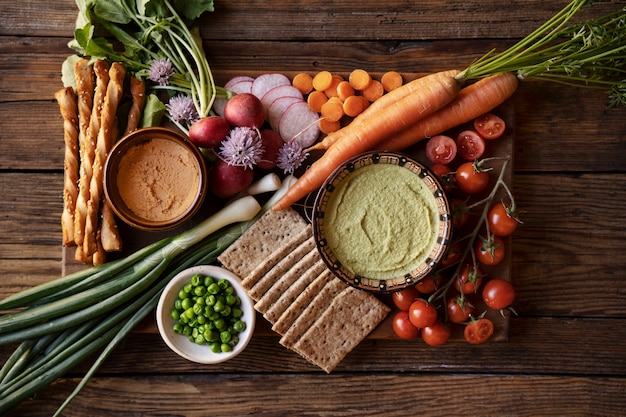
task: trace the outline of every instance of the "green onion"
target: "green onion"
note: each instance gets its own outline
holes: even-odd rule
[[[21,310],[0,316],[0,344],[21,342],[0,370],[0,416],[71,370],[78,364],[95,355],[96,359],[74,391],[58,409],[57,416],[80,391],[111,352],[141,320],[154,311],[162,290],[173,277],[181,271],[192,266],[211,263],[281,197],[295,179],[288,177],[277,192],[261,207],[252,196],[239,198],[192,229],[177,236],[154,243],[123,259],[100,265],[12,295],[0,302],[0,311],[21,308]],[[95,294],[107,294],[101,300]],[[88,281],[92,286],[81,285]]]

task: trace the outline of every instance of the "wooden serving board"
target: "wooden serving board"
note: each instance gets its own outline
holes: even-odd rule
[[[202,207],[194,218],[183,225],[166,231],[152,232],[135,229],[118,220],[118,226],[124,247],[121,252],[108,254],[110,260],[128,255],[148,244],[169,236],[175,235],[194,226],[215,212],[219,202],[208,195]],[[503,177],[507,185],[512,189],[513,171],[513,150],[515,123],[514,111],[511,104],[505,103],[494,111],[507,122],[507,130],[503,136],[496,140],[487,141],[487,146],[483,158],[488,157],[509,158]],[[508,340],[510,316],[509,312],[502,313],[487,309],[486,316],[492,320],[495,328],[494,333],[490,340],[499,342]],[[482,268],[489,277],[499,277],[510,281],[511,273],[511,238],[504,239],[506,247],[506,255],[504,261],[497,266]],[[74,260],[75,247],[63,247],[62,264],[62,270],[63,276],[90,266]],[[391,324],[395,310],[367,337],[375,339],[396,339]],[[427,166],[431,165],[425,155],[425,145],[427,141],[423,140],[404,151]],[[269,337],[278,335],[271,330],[271,326],[259,315],[254,335]],[[145,322],[137,327],[135,332],[157,333],[156,323],[153,317],[149,317]],[[313,194],[304,200],[303,206],[299,208],[304,217],[309,218],[310,208],[315,198]],[[462,326],[454,326],[451,340],[463,340]],[[481,299],[472,300],[477,312],[485,310]],[[469,124],[445,132],[453,137],[460,131],[469,126]],[[383,300],[393,307],[390,295],[379,295]],[[310,156],[311,161],[319,157],[318,151],[314,151]],[[500,172],[501,162],[495,164],[495,172]],[[492,186],[495,181],[496,173],[492,177]],[[502,197],[506,198],[505,193],[501,190]]]

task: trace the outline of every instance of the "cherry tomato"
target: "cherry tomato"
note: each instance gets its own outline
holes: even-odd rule
[[[439,265],[442,267],[450,266],[456,263],[460,260],[462,252],[461,246],[456,242],[448,247],[442,259],[440,260]]]
[[[455,141],[451,137],[443,135],[436,135],[429,139],[426,145],[426,157],[434,164],[448,164],[455,158],[457,151],[457,146]]]
[[[469,320],[470,315],[474,312],[474,307],[467,299],[467,298],[460,295],[456,295],[449,298],[446,303],[446,308],[448,320],[453,323],[463,323]]]
[[[410,340],[415,338],[419,335],[420,329],[416,328],[410,321],[407,311],[400,311],[395,314],[392,322],[392,326],[395,334],[400,338],[406,340]]]
[[[465,340],[472,344],[479,344],[483,343],[489,339],[494,331],[494,326],[492,321],[485,317],[483,317],[477,320],[474,320],[465,326],[464,332],[464,336]]]
[[[468,161],[473,161],[481,157],[485,150],[485,140],[476,131],[470,130],[465,130],[458,134],[456,140],[458,154],[464,159]]]
[[[492,266],[499,264],[505,258],[505,246],[503,241],[500,237],[491,235],[489,238],[485,238],[479,235],[475,243],[474,251],[477,261],[483,265]]]
[[[434,292],[439,286],[441,279],[440,275],[429,275],[416,284],[415,288],[422,294],[430,294]]]
[[[451,333],[450,328],[439,321],[436,321],[433,325],[425,328],[421,332],[421,336],[423,341],[430,346],[438,346],[442,345],[447,342],[450,337]]]
[[[421,297],[420,292],[414,287],[408,287],[402,290],[393,292],[392,295],[392,300],[395,306],[400,310],[404,311],[408,311],[412,303],[417,299]]]
[[[511,207],[507,206],[502,202],[496,202],[488,209],[487,220],[490,232],[498,236],[510,236],[517,228],[519,221],[515,216],[514,211]]]
[[[506,124],[503,119],[496,115],[492,113],[488,113],[478,117],[474,121],[474,127],[479,134],[484,138],[490,140],[499,138],[504,132],[506,128]]]
[[[409,309],[408,313],[410,321],[415,327],[423,329],[424,328],[433,325],[437,320],[437,311],[434,306],[423,299],[418,299],[412,303]]]
[[[464,294],[472,294],[477,293],[481,286],[484,276],[482,271],[480,267],[469,264],[465,264],[461,269],[458,276],[454,282],[454,287],[460,292]]]
[[[455,176],[456,184],[461,191],[467,194],[475,194],[484,190],[488,185],[490,177],[489,172],[483,170],[474,162],[465,162],[458,167]]]
[[[430,167],[433,172],[441,181],[445,191],[450,191],[454,182],[454,175],[451,174],[452,170],[448,165],[440,164],[435,164]]]
[[[458,229],[464,226],[467,222],[469,218],[469,211],[467,207],[467,202],[461,199],[457,198],[453,198],[450,202],[451,215],[452,225],[453,229]]]
[[[510,282],[500,278],[493,278],[486,283],[482,292],[482,298],[487,306],[495,310],[503,309],[509,307],[515,299],[515,290],[513,286]]]

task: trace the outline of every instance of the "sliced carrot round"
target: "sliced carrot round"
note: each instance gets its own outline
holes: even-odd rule
[[[344,112],[347,116],[354,117],[358,116],[360,114],[367,108],[369,104],[368,100],[361,96],[355,95],[348,97],[344,100],[343,104],[343,108]]]
[[[332,121],[327,119],[321,118],[318,123],[319,124],[319,128],[322,133],[327,134],[334,132],[340,129],[341,126],[339,121]]]
[[[324,92],[316,90],[310,93],[307,98],[307,102],[310,108],[315,112],[320,113],[322,107],[328,100],[328,98]]]
[[[331,121],[339,121],[344,114],[343,109],[343,103],[338,98],[334,97],[329,99],[326,103],[322,105],[321,110],[321,114],[322,118]]]
[[[389,92],[403,85],[403,80],[402,76],[399,72],[395,71],[389,71],[383,74],[380,81],[385,91]]]
[[[372,80],[368,86],[368,87],[362,90],[362,95],[370,102],[374,102],[384,94],[384,90],[381,82],[376,80]]]
[[[323,91],[329,88],[332,82],[333,78],[332,74],[328,71],[321,71],[314,76],[312,82],[313,88],[318,91]]]
[[[342,81],[338,84],[336,89],[338,98],[344,101],[348,98],[353,96],[355,95],[355,91],[353,87],[351,86],[349,82],[344,80],[345,81]]]
[[[306,73],[299,73],[295,75],[292,81],[292,85],[298,89],[302,94],[306,94],[310,93],[313,89],[313,78],[310,74]]]
[[[371,75],[366,71],[362,69],[356,69],[351,72],[349,77],[349,81],[352,87],[356,90],[361,91],[368,87],[372,80]]]

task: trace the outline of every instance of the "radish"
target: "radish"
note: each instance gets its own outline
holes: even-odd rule
[[[282,74],[278,73],[269,73],[258,76],[253,82],[251,89],[251,93],[261,100],[264,94],[275,87],[282,85],[291,85],[291,82],[288,77]]]
[[[277,157],[280,149],[283,145],[284,142],[279,134],[273,130],[269,129],[263,129],[261,132],[261,140],[263,144],[264,152],[257,166],[261,169],[269,170],[275,168],[277,164]]]
[[[250,93],[252,85],[254,78],[247,76],[235,76],[224,85],[224,88],[230,91],[235,94]],[[212,107],[214,112],[218,115],[223,117],[224,113],[224,108],[229,100],[222,98],[216,98]]]
[[[254,176],[254,170],[239,166],[230,165],[219,158],[210,168],[208,174],[208,183],[210,191],[216,196],[220,198],[227,199],[239,193],[245,189],[253,182]]]
[[[261,127],[265,120],[265,115],[262,103],[257,97],[249,93],[242,93],[236,95],[227,102],[224,111],[224,117],[232,126],[241,127],[247,127],[257,129]]]
[[[224,85],[225,90],[226,89],[235,92],[233,89],[234,85],[242,82],[247,83],[248,83],[249,87],[247,87],[250,88],[254,79],[253,77],[247,76],[236,76],[232,78]],[[246,92],[251,92],[248,88],[248,91]],[[243,92],[245,91],[241,91],[239,92]]]
[[[307,148],[315,143],[320,133],[319,124],[319,115],[311,110],[306,102],[302,101],[291,104],[285,111],[279,121],[279,127],[278,131],[283,140],[286,142],[293,140],[303,148]]]
[[[224,118],[217,116],[209,116],[199,120],[190,126],[189,131],[189,140],[197,146],[203,148],[215,148],[227,137],[230,131],[230,125]]]
[[[279,98],[284,97],[291,97],[298,98],[302,100],[304,99],[302,93],[296,88],[290,85],[282,85],[273,88],[263,95],[261,101],[264,107],[266,114],[266,119],[269,112],[269,108],[273,101]]]
[[[295,103],[300,103],[304,101],[296,97],[280,97],[272,102],[268,110],[267,118],[271,128],[278,132],[279,130],[279,123],[282,116],[285,110],[291,105]]]

